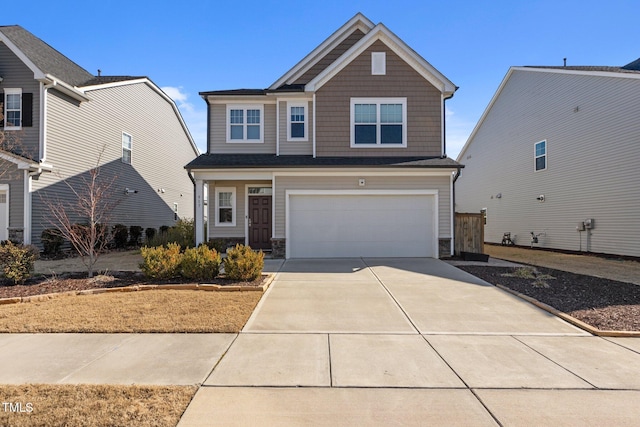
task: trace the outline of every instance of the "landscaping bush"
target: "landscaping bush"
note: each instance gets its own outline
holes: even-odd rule
[[[216,250],[209,249],[206,245],[201,245],[196,248],[189,248],[184,252],[181,266],[182,276],[189,279],[198,280],[206,280],[215,278],[218,275],[221,262],[221,258],[219,254]]]
[[[164,225],[159,228],[160,232],[161,235],[166,234],[171,227],[166,225]]]
[[[64,243],[64,238],[61,234],[59,230],[53,228],[49,228],[42,231],[41,236],[41,241],[43,246],[43,250],[44,254],[48,256],[52,256],[56,255],[61,252],[61,248]]]
[[[234,280],[245,281],[252,281],[258,278],[261,274],[264,267],[264,255],[263,251],[255,252],[248,246],[238,244],[227,252],[227,256],[224,261],[224,268],[227,278]]]
[[[140,226],[133,226],[129,227],[129,245],[134,246],[138,246],[140,242],[140,239],[142,235],[143,228]]]
[[[181,253],[179,244],[171,243],[166,246],[146,247],[141,248],[141,254],[144,262],[140,264],[141,271],[148,277],[155,279],[166,279],[175,277],[179,274],[183,255]]]
[[[215,250],[219,253],[225,253],[227,248],[227,242],[225,239],[219,238],[212,238],[214,239],[209,239],[209,240],[206,244],[210,249],[214,249]]]
[[[156,230],[157,229],[149,227],[151,228],[146,228],[145,231],[146,242],[148,242],[152,240],[155,236],[156,234]]]
[[[126,248],[127,243],[129,236],[129,234],[127,226],[122,224],[117,224],[112,227],[113,240],[115,247],[120,249],[122,248]]]
[[[176,243],[185,248],[193,247],[195,242],[195,232],[193,220],[186,220],[182,219],[177,221],[175,226],[169,227],[164,226],[160,227],[160,233],[148,242],[148,246],[155,246],[166,245],[169,243]]]
[[[0,244],[0,264],[4,276],[14,284],[23,284],[32,275],[34,268],[34,262],[38,257],[38,249],[32,246],[16,245],[9,241]]]

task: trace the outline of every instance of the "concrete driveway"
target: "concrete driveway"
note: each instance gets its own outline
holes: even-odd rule
[[[200,388],[180,422],[180,426],[212,425],[482,425],[636,425],[640,415],[640,341],[636,339],[604,339],[587,334],[555,317],[437,259],[342,259],[338,260],[287,260],[246,326]]]

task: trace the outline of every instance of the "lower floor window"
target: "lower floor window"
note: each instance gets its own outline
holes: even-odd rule
[[[235,217],[234,213],[235,209],[235,188],[226,188],[220,187],[215,189],[216,215],[216,225],[223,226],[235,226]]]

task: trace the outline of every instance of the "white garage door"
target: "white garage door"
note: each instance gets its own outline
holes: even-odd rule
[[[288,256],[295,258],[354,257],[436,257],[435,228],[435,195],[290,195],[288,212],[289,216]]]

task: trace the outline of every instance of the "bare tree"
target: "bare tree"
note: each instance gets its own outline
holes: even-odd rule
[[[100,164],[104,149],[100,153],[95,166],[87,172],[74,180],[67,179],[63,181],[71,191],[74,200],[70,201],[51,200],[45,196],[43,200],[49,211],[48,222],[56,229],[60,236],[68,240],[81,257],[83,262],[87,268],[89,278],[93,277],[95,263],[106,248],[108,241],[109,224],[113,210],[120,203],[120,198],[115,198],[115,182],[118,176],[102,177]]]

